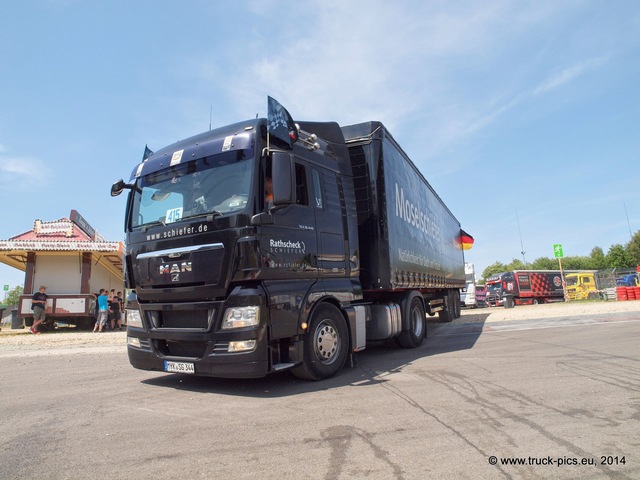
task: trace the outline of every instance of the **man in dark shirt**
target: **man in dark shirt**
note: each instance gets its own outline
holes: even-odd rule
[[[111,329],[113,330],[117,329],[119,332],[121,329],[121,318],[122,304],[121,291],[116,295],[114,290],[111,291],[112,294],[109,300],[109,306],[111,317]]]
[[[46,293],[47,286],[40,286],[39,291],[34,294],[32,298],[32,307],[34,318],[34,323],[30,329],[31,333],[35,334],[39,334],[38,326],[45,321],[46,305],[47,299],[48,297]]]

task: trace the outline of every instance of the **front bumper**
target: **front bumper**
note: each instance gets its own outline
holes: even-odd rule
[[[257,342],[256,351],[246,352],[221,354],[213,352],[200,358],[170,355],[164,355],[154,347],[154,341],[141,339],[141,348],[128,345],[128,355],[131,365],[137,369],[153,371],[165,371],[165,361],[193,363],[196,375],[226,378],[258,378],[266,376],[270,372],[268,349],[265,341]],[[208,349],[213,350],[215,343],[209,343]]]
[[[185,303],[150,303],[138,305],[142,320],[142,328],[129,324],[127,331],[128,335],[128,356],[133,367],[144,370],[165,371],[165,361],[192,364],[195,375],[235,378],[255,378],[265,376],[270,370],[270,353],[268,335],[266,305],[264,292],[259,288],[249,288],[237,287],[225,301]],[[226,308],[236,307],[257,306],[260,310],[260,322],[256,325],[227,329],[222,329],[222,319]],[[234,342],[248,342],[256,344],[239,352],[230,346]]]

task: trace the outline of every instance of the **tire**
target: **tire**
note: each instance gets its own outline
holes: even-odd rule
[[[422,345],[426,332],[426,317],[424,305],[422,298],[420,294],[408,295],[403,301],[402,304],[403,325],[407,324],[407,330],[403,329],[397,338],[400,346],[404,348],[416,348]]]
[[[539,303],[538,299],[534,298],[532,302],[533,305],[538,305]]]
[[[457,290],[453,290],[452,293],[453,297],[454,311],[454,319],[460,318],[461,316],[461,305],[460,292]]]
[[[440,322],[445,323],[450,322],[454,320],[453,316],[452,307],[452,299],[448,294],[444,294],[444,305],[445,305],[444,309],[438,312]]]
[[[344,365],[349,352],[349,334],[345,320],[341,312],[333,305],[325,303],[318,306],[312,314],[309,330],[303,339],[303,364],[292,369],[292,373],[299,378],[307,380],[320,380],[334,376],[340,372]]]
[[[95,323],[95,319],[91,318],[83,317],[85,318],[78,318],[76,321],[76,328],[79,330],[91,330],[93,326]]]

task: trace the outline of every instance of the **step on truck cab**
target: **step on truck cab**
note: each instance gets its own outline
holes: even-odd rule
[[[128,356],[135,368],[221,377],[259,377],[288,368],[304,379],[321,379],[338,374],[349,356],[365,348],[367,342],[392,340],[406,349],[420,346],[427,332],[426,315],[437,315],[446,322],[460,315],[460,290],[465,284],[463,251],[458,243],[461,231],[459,223],[381,123],[371,122],[341,128],[337,123],[298,122],[293,141],[271,134],[269,119],[262,118],[220,127],[153,152],[133,169],[130,181],[114,183],[112,196],[129,189],[125,218],[126,249],[124,267],[127,288],[135,290],[135,299],[127,303]]]

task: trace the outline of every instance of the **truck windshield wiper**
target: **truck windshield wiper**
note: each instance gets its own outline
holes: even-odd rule
[[[141,226],[144,227],[148,227],[157,225],[161,225],[166,226],[165,222],[159,219],[160,220],[152,221]]]
[[[211,211],[194,215],[187,217],[189,219],[199,218],[203,217],[207,217],[211,216],[212,218],[220,216],[224,216],[225,215],[221,212],[217,210],[213,210]]]

